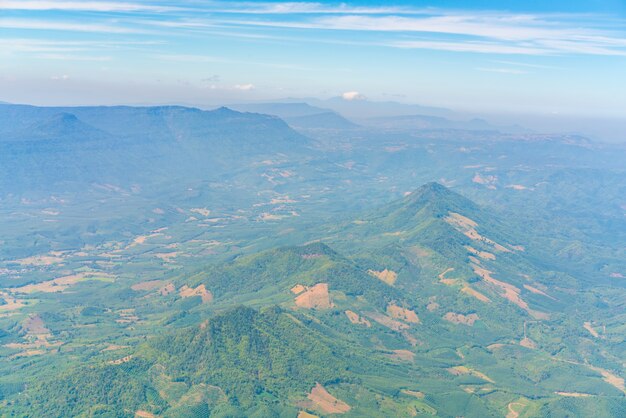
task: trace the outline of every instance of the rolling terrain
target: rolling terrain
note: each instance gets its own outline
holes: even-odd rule
[[[408,126],[395,129],[287,124],[277,117],[221,109],[210,111],[176,107],[52,108],[0,105],[2,247],[0,251],[0,416],[137,416],[141,417],[238,416],[450,416],[623,416],[626,412],[624,332],[625,257],[623,149],[592,143],[579,137]],[[320,114],[295,105],[290,117],[317,118]]]

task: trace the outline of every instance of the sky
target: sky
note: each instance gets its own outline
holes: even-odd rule
[[[0,0],[0,101],[46,105],[117,104],[153,104],[170,103],[206,105],[297,97],[325,98],[343,95],[347,100],[397,101],[472,111],[617,118],[626,118],[626,0],[512,1],[424,1],[282,2],[183,0],[70,1]]]

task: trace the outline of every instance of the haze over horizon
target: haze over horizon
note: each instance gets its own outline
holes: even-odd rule
[[[352,99],[387,100],[445,107],[478,113],[512,113],[616,119],[626,119],[626,83],[621,82],[626,69],[625,6],[619,1],[567,2],[511,2],[506,9],[494,1],[472,2],[472,7],[462,2],[383,2],[367,1],[337,2],[111,1],[26,1],[0,2],[0,100],[41,105],[140,104],[179,103],[205,105],[299,97],[328,98],[348,93]]]

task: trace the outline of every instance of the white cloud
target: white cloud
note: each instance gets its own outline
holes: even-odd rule
[[[249,83],[247,84],[238,84],[234,86],[234,89],[242,91],[250,91],[255,89],[255,87],[253,84]]]
[[[356,91],[351,91],[347,92],[344,92],[341,96],[343,100],[349,101],[366,100],[365,96]]]
[[[519,75],[523,74],[527,74],[528,72],[523,70],[508,68],[490,68],[478,67],[480,68],[476,68],[476,70],[484,72],[489,72],[507,74]]]
[[[0,28],[20,29],[43,30],[78,31],[79,32],[110,33],[117,33],[121,34],[128,33],[145,33],[145,32],[128,28],[103,24],[66,22],[60,22],[41,20],[15,19],[0,19]]]
[[[177,10],[182,10],[176,7],[150,5],[142,4],[119,2],[78,1],[54,1],[4,0],[0,2],[0,9],[9,10],[56,10],[79,11],[112,12],[128,12],[137,11],[148,12],[146,11],[159,12]]]

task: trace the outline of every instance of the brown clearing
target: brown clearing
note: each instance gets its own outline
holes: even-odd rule
[[[116,365],[118,365],[129,362],[133,357],[133,355],[130,355],[116,360],[108,361],[107,364]]]
[[[135,412],[135,418],[156,418],[156,416],[148,411],[139,410]]]
[[[444,220],[466,236],[471,239],[476,241],[480,241],[493,246],[496,251],[503,252],[512,252],[508,249],[490,239],[485,237],[478,233],[475,228],[479,225],[476,222],[455,212],[449,212],[449,216],[445,217]]]
[[[166,282],[162,280],[148,280],[150,281],[146,281],[135,284],[131,286],[131,289],[137,291],[147,291],[155,289],[160,287]]]
[[[471,369],[465,366],[453,366],[455,367],[447,368],[448,372],[456,376],[467,374],[469,374],[482,379],[491,383],[495,383],[494,381],[483,373],[473,369]]]
[[[588,367],[595,371],[600,373],[602,376],[604,381],[610,384],[626,394],[626,387],[625,380],[622,378],[604,369],[594,366],[588,365]]]
[[[298,414],[297,418],[320,418],[316,415],[314,415],[309,413],[305,411],[300,411]]]
[[[28,357],[45,354],[45,350],[37,349],[33,349],[35,350],[27,350],[10,356],[11,359],[15,358]]]
[[[418,399],[422,399],[426,396],[425,395],[423,392],[419,391],[415,391],[404,389],[403,390],[402,388],[401,393],[418,398]]]
[[[36,292],[53,293],[64,291],[71,286],[79,282],[87,280],[96,280],[100,279],[111,280],[115,278],[107,273],[85,272],[72,275],[65,276],[40,283],[27,285],[20,287],[11,289],[12,292],[28,294]]]
[[[307,289],[304,285],[298,284],[296,285],[289,290],[294,294],[297,295],[303,292]]]
[[[526,337],[519,341],[520,346],[522,346],[531,349],[536,349],[536,344],[534,341],[527,337]]]
[[[409,309],[400,307],[393,304],[387,305],[387,313],[390,317],[404,321],[404,322],[418,324],[420,323],[420,319],[415,312]]]
[[[12,297],[5,293],[0,290],[0,298],[4,299],[5,303],[6,304],[0,305],[0,312],[7,312],[20,309],[25,306],[25,303],[21,300]],[[5,314],[8,315],[10,314]]]
[[[22,322],[21,329],[28,335],[37,335],[50,334],[50,330],[46,328],[45,324],[40,316],[36,314],[31,314],[27,319]]]
[[[204,284],[201,284],[195,288],[191,288],[186,285],[180,288],[179,293],[181,297],[185,298],[197,296],[200,296],[203,303],[208,303],[213,300],[213,296],[211,292],[206,289]]]
[[[474,297],[479,300],[486,303],[492,302],[491,301],[488,297],[472,288],[468,285],[464,285],[460,292],[462,292]]]
[[[330,299],[327,283],[318,283],[295,298],[295,304],[299,307],[311,309],[328,309],[334,307]]]
[[[345,313],[351,323],[359,325],[364,325],[367,327],[371,327],[371,325],[370,321],[354,312],[346,309]]]
[[[430,302],[427,306],[427,310],[430,312],[432,312],[438,309],[441,306],[438,303],[434,302]]]
[[[386,315],[381,314],[376,312],[370,312],[366,314],[369,318],[386,327],[392,330],[397,331],[405,330],[409,328],[409,325],[395,320]]]
[[[393,286],[397,279],[397,273],[391,270],[385,269],[381,271],[368,270],[368,273],[373,276],[377,278],[387,284],[391,286]]]
[[[341,414],[350,411],[351,407],[347,404],[331,395],[320,383],[316,383],[316,385],[307,397],[310,401],[303,401],[304,406],[319,410],[324,413],[329,414]]]
[[[597,331],[592,327],[591,322],[585,322],[584,324],[584,328],[591,333],[591,335],[595,337],[595,338],[599,338],[599,335]]]
[[[399,349],[401,350],[392,350],[392,354],[389,355],[391,359],[412,362],[414,361],[415,354],[408,350]]]
[[[488,252],[482,251],[480,251],[470,246],[465,246],[466,249],[471,253],[483,259],[490,260],[495,260],[496,256],[493,254]]]
[[[519,412],[514,409],[514,406],[520,406],[525,409],[526,405],[525,404],[518,402],[512,402],[507,405],[508,412],[505,418],[518,418],[519,416]]]
[[[593,395],[587,393],[571,392],[554,392],[557,394],[561,396],[570,397],[589,397]]]
[[[452,312],[447,312],[442,318],[454,324],[462,324],[470,326],[473,326],[475,322],[479,319],[478,315],[474,313],[466,315]]]
[[[447,268],[447,269],[438,275],[439,281],[444,284],[448,285],[452,285],[456,284],[458,280],[454,279],[446,278],[445,275],[450,272],[455,270],[453,269],[455,268]]]
[[[172,262],[179,254],[179,252],[170,252],[168,253],[155,253],[154,256],[162,260],[163,262],[168,263]]]
[[[22,266],[48,266],[61,263],[65,260],[57,255],[36,255],[38,256],[33,256],[17,260],[14,262]]]
[[[506,346],[508,344],[499,343],[495,343],[485,347],[490,351],[494,351],[494,350],[502,348]]]
[[[105,348],[101,350],[101,352],[114,351],[120,350],[123,349],[130,348],[130,346],[126,346],[113,344],[110,344]]]
[[[536,319],[548,319],[549,315],[548,314],[530,309],[528,305],[520,296],[520,289],[515,286],[508,283],[497,280],[491,276],[492,272],[476,265],[472,265],[474,272],[486,282],[502,290],[501,296],[513,303],[522,309],[527,311],[530,315]]]
[[[159,290],[159,294],[163,296],[167,296],[168,295],[175,292],[175,288],[174,284],[170,282],[161,288]]]
[[[555,298],[547,294],[541,290],[535,287],[525,284],[523,286],[524,288],[532,293],[541,295],[549,298],[553,300],[557,300]]]

